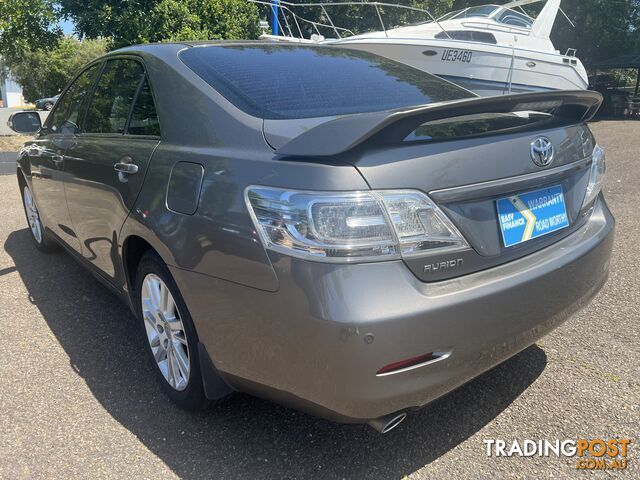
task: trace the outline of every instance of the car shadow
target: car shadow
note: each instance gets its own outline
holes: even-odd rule
[[[71,366],[84,380],[96,399],[109,414],[132,433],[181,478],[302,478],[384,478],[408,475],[433,461],[487,425],[517,398],[544,370],[547,361],[544,351],[536,346],[531,347],[494,369],[421,410],[413,412],[402,426],[387,435],[381,435],[366,425],[340,425],[305,415],[247,395],[239,394],[207,411],[195,413],[182,411],[167,400],[156,381],[143,350],[144,345],[135,320],[128,308],[70,257],[63,253],[44,255],[37,252],[31,242],[28,229],[10,233],[3,247],[13,260],[31,301],[38,308],[47,324],[70,359]]]

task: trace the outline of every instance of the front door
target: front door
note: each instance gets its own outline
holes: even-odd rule
[[[66,174],[64,156],[67,150],[72,143],[77,129],[78,120],[82,114],[87,98],[99,69],[99,64],[95,64],[80,73],[61,97],[45,123],[34,143],[26,150],[29,159],[34,197],[43,224],[76,251],[80,251],[80,244],[67,208],[64,189],[64,178]]]
[[[87,112],[81,128],[65,156],[65,167],[67,174],[65,181],[66,198],[70,214],[80,241],[83,256],[104,273],[117,285],[123,285],[124,279],[118,260],[118,236],[122,226],[134,204],[142,185],[150,157],[160,141],[159,121],[156,115],[150,86],[143,65],[139,60],[130,57],[110,59],[106,62],[88,105]]]

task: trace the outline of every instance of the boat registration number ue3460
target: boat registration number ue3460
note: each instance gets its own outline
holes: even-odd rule
[[[472,59],[473,53],[474,52],[466,50],[450,49],[445,49],[442,56],[443,61],[453,62],[470,63]]]

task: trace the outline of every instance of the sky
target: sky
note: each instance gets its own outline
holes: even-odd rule
[[[74,26],[73,22],[69,20],[64,20],[59,23],[59,24],[65,34],[69,35],[73,34],[73,30]]]

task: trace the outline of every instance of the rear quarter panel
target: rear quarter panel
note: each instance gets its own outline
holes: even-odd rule
[[[140,195],[121,233],[122,242],[130,235],[137,235],[148,241],[170,266],[203,274],[267,291],[278,290],[278,281],[249,215],[244,198],[244,191],[248,185],[262,185],[315,190],[359,190],[369,188],[354,166],[343,163],[297,162],[279,160],[264,140],[261,120],[245,114],[234,107],[179,60],[179,45],[154,46],[154,56],[131,49],[127,53],[139,54],[144,58],[156,101],[162,132],[162,141],[154,153]],[[172,169],[177,162],[188,162],[203,166],[204,171],[199,201],[195,212],[190,215],[171,210],[167,204],[167,189]]]
[[[142,192],[122,234],[123,239],[133,234],[152,239],[150,243],[155,246],[169,265],[185,270],[189,270],[263,290],[274,291],[278,290],[278,281],[266,252],[255,229],[246,206],[244,192],[248,185],[262,185],[286,187],[293,185],[300,189],[319,190],[361,190],[369,188],[353,166],[288,162],[272,160],[268,151],[245,151],[241,159],[233,149],[189,147],[164,144],[155,151]],[[196,211],[193,216],[173,211],[167,206],[166,197],[171,170],[177,161],[187,161],[204,166],[204,173],[200,197]]]

